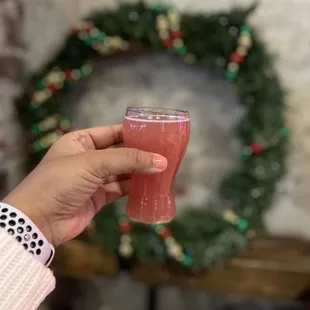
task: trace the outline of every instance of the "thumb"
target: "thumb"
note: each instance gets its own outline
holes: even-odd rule
[[[159,154],[155,154],[131,148],[109,148],[109,149],[86,152],[84,154],[92,172],[100,177],[100,178],[105,177],[108,175],[116,175],[137,173],[146,174],[158,173],[162,172],[166,169],[167,165],[167,159]]]

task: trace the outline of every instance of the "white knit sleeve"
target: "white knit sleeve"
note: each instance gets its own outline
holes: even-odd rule
[[[11,236],[5,231],[0,228],[0,310],[36,310],[45,298],[55,287],[55,279],[50,269],[49,269],[44,266],[29,253]]]

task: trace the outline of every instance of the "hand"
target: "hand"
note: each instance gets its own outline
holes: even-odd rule
[[[167,159],[161,156],[133,149],[114,147],[122,141],[122,125],[108,127],[100,127],[72,132],[60,138],[51,148],[37,168],[10,194],[3,201],[19,209],[35,223],[52,245],[57,246],[75,237],[82,232],[102,206],[112,202],[129,193],[130,177],[132,173],[158,173],[164,171],[167,165]]]

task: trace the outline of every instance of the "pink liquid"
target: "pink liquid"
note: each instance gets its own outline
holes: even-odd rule
[[[166,116],[160,116],[160,120],[154,119],[145,119],[151,117],[138,118],[135,116],[134,118],[126,117],[124,121],[124,142],[126,147],[135,148],[149,152],[160,154],[166,157],[168,162],[168,166],[164,172],[153,175],[133,175],[131,183],[131,187],[126,211],[129,218],[136,221],[152,224],[169,222],[175,217],[176,211],[175,200],[173,192],[173,183],[188,143],[190,132],[190,123],[189,118],[178,116],[173,119]],[[159,117],[155,115],[153,118]]]

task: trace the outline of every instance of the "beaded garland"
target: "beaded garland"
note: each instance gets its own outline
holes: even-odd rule
[[[283,126],[282,114],[283,106],[283,92],[276,77],[264,73],[268,70],[260,70],[260,81],[266,80],[265,87],[268,91],[262,94],[252,81],[252,75],[258,63],[254,63],[254,59],[268,65],[269,73],[271,64],[261,45],[253,35],[253,31],[245,22],[248,11],[235,11],[229,14],[220,14],[212,16],[197,17],[182,15],[174,8],[157,5],[151,9],[141,3],[136,5],[122,5],[117,12],[99,12],[86,21],[82,21],[71,29],[65,48],[53,62],[40,74],[35,76],[27,87],[25,93],[18,102],[21,118],[28,131],[29,153],[36,155],[36,160],[40,159],[48,148],[61,136],[70,130],[70,122],[67,117],[62,116],[57,107],[61,93],[66,92],[69,87],[90,75],[94,65],[90,60],[96,56],[103,56],[117,52],[125,52],[131,50],[137,44],[165,50],[173,55],[182,58],[187,64],[197,64],[222,70],[223,76],[234,84],[243,101],[248,107],[248,119],[243,120],[240,129],[240,136],[243,143],[242,161],[244,169],[236,175],[223,181],[222,191],[225,198],[232,200],[231,206],[236,208],[225,209],[217,216],[202,212],[198,215],[193,213],[168,225],[151,225],[145,235],[150,235],[150,229],[162,241],[166,249],[165,254],[185,266],[196,269],[209,267],[236,253],[246,245],[246,241],[257,234],[252,228],[263,210],[270,200],[266,185],[262,184],[262,171],[270,168],[276,170],[268,180],[271,192],[274,188],[273,184],[279,177],[283,162],[283,146],[288,135],[288,129]],[[114,213],[110,217],[117,219],[119,239],[116,251],[123,257],[130,258],[134,255],[139,259],[154,259],[150,256],[145,258],[145,252],[141,240],[142,236],[135,232],[140,226],[132,223],[125,216]],[[267,112],[266,101],[272,104],[274,100],[278,115],[276,120],[269,119],[270,125],[262,119],[252,130],[248,130],[252,115],[262,102]],[[104,234],[106,241],[112,225],[90,223],[87,230],[89,234]],[[79,57],[73,56],[70,50],[76,45],[81,51]],[[153,27],[159,39],[149,39],[148,32],[153,33]],[[253,187],[248,187],[250,182],[237,182],[241,177],[254,183]],[[249,207],[250,200],[243,194],[248,192],[254,206]],[[236,197],[236,187],[241,186],[241,193]],[[75,59],[68,66],[69,56]],[[218,38],[213,34],[218,32],[223,38]],[[210,37],[205,37],[202,28],[208,33]],[[268,120],[267,113],[259,113]],[[116,252],[115,243],[110,251]],[[267,84],[273,86],[273,92],[268,88]],[[150,28],[144,30],[146,23]],[[207,45],[206,40],[212,42]],[[200,23],[200,28],[195,25]]]

